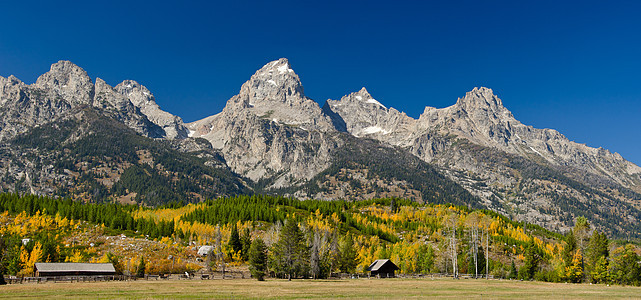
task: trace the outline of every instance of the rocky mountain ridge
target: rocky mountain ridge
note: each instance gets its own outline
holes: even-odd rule
[[[406,147],[414,154],[429,162],[435,158],[435,151],[421,151],[432,148],[432,139],[423,137],[427,135],[440,135],[444,136],[452,134],[476,144],[500,150],[507,153],[528,157],[537,156],[556,166],[568,166],[608,178],[628,188],[641,191],[641,168],[623,158],[617,153],[612,153],[602,148],[593,148],[571,141],[554,129],[539,129],[525,125],[518,121],[490,88],[475,88],[457,101],[454,105],[441,109],[427,107],[418,119],[414,119],[392,108],[388,109],[381,105],[371,104],[367,101],[353,101],[353,99],[372,99],[365,89],[345,97],[339,101],[328,100],[329,109],[345,121],[348,132],[356,136],[365,136],[383,141],[395,146]]]
[[[170,139],[186,137],[188,132],[181,119],[159,109],[152,94],[143,86],[133,81],[125,81],[114,88],[108,85],[104,80],[97,78],[95,84],[88,75],[86,71],[69,61],[59,61],[51,66],[50,71],[40,76],[34,84],[28,85],[20,81],[14,75],[7,78],[0,77],[0,115],[3,121],[0,130],[0,141],[16,136],[32,127],[41,125],[64,116],[73,109],[82,106],[90,106],[104,111],[116,119],[124,123],[144,136],[155,138],[166,138]]]
[[[417,200],[488,208],[521,220],[560,230],[568,228],[576,216],[587,214],[591,222],[616,234],[637,230],[641,212],[641,168],[614,153],[572,142],[556,130],[535,128],[520,123],[489,88],[474,88],[452,106],[440,109],[427,107],[417,120],[374,98],[365,88],[336,100],[328,99],[322,107],[304,94],[303,85],[286,58],[267,63],[253,75],[227,103],[222,112],[186,125],[179,117],[161,110],[150,91],[135,81],[126,80],[112,88],[99,77],[93,82],[83,69],[67,61],[60,61],[30,86],[11,76],[0,79],[0,140],[4,150],[0,151],[0,168],[6,173],[0,183],[5,191],[20,190],[55,195],[61,183],[68,185],[81,179],[102,199],[133,197],[148,204],[161,203],[176,193],[165,188],[161,194],[140,183],[140,178],[183,191],[193,191],[182,200],[190,201],[237,192],[277,193],[301,198],[336,199],[369,199],[377,197],[402,197]],[[112,129],[124,133],[129,142],[112,149],[115,154],[105,159],[91,150],[78,153],[72,147],[89,147],[104,139],[119,144],[98,126],[80,126],[87,118],[113,128],[112,119],[149,140],[135,138],[122,129]],[[61,147],[54,147],[44,139],[55,135]],[[22,157],[17,148],[30,154]],[[86,188],[81,193],[92,199]],[[178,158],[170,160],[168,153]]]

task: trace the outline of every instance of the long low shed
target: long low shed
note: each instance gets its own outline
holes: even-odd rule
[[[34,271],[34,275],[38,277],[61,276],[87,276],[110,275],[115,275],[116,273],[114,266],[110,263],[35,263]]]

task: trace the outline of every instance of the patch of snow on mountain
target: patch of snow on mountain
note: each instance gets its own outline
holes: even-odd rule
[[[293,72],[292,68],[291,70],[287,65],[283,65],[281,66],[280,66],[276,69],[278,70],[280,74],[282,74],[286,72]]]
[[[378,126],[369,126],[371,127],[364,128],[362,131],[363,134],[372,134],[382,132],[383,134],[387,134],[390,133],[386,130],[385,130]]]
[[[530,149],[534,151],[536,153],[542,156],[542,154],[532,147],[530,145]]]
[[[368,98],[367,103],[372,103],[377,105],[383,108],[387,109],[386,107],[376,100],[372,98],[373,99],[369,99]]]

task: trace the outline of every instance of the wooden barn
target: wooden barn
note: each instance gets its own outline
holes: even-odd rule
[[[377,276],[381,278],[391,278],[395,277],[395,271],[401,269],[388,259],[380,259],[373,262],[367,269],[367,271],[370,271],[371,276]]]
[[[34,272],[36,277],[70,276],[88,276],[111,275],[115,275],[116,273],[114,266],[110,263],[35,263]]]

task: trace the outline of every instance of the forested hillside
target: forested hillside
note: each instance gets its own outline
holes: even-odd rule
[[[422,203],[442,204],[449,203],[478,209],[484,207],[479,198],[471,194],[458,184],[446,177],[433,166],[406,152],[396,147],[392,147],[371,139],[358,139],[352,136],[345,135],[345,144],[336,150],[331,165],[326,169],[301,186],[267,191],[271,194],[279,195],[290,194],[300,198],[327,199],[353,199],[358,200],[395,197],[413,200]]]
[[[173,201],[188,203],[220,196],[246,193],[248,189],[243,181],[226,167],[222,158],[208,143],[197,140],[178,142],[156,140],[138,135],[133,130],[114,120],[98,114],[93,109],[80,109],[71,118],[33,128],[10,141],[3,151],[2,165],[6,171],[2,182],[4,191],[30,192],[36,189],[52,189],[49,194],[64,197],[72,197],[94,202],[118,200],[128,203],[136,203],[148,205],[159,205]],[[182,152],[175,148],[188,148]],[[21,174],[14,178],[10,173]]]
[[[122,272],[135,272],[143,260],[146,273],[158,273],[217,268],[249,264],[252,271],[272,272],[276,276],[298,278],[305,277],[324,278],[333,273],[361,273],[376,259],[389,258],[406,274],[427,273],[472,274],[480,277],[487,273],[499,277],[543,280],[548,281],[641,284],[640,248],[634,244],[608,240],[607,236],[595,230],[585,218],[578,218],[572,231],[564,235],[546,230],[538,226],[511,221],[507,217],[488,211],[441,204],[422,204],[397,198],[375,199],[355,202],[339,201],[296,200],[290,198],[255,195],[213,199],[197,204],[175,204],[154,208],[115,204],[86,204],[76,201],[2,193],[0,197],[0,232],[2,247],[0,265],[2,273],[28,275],[33,261],[115,261]],[[194,248],[201,245],[214,245],[212,260],[197,262]],[[170,253],[181,259],[175,266],[166,256]],[[126,248],[114,242],[117,238],[126,240]],[[295,260],[283,260],[283,255],[294,255]],[[264,254],[264,268],[260,267],[260,257]],[[28,243],[21,243],[22,238],[30,238]]]

